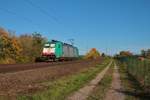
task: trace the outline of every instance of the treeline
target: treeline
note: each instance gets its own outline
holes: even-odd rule
[[[43,45],[46,40],[46,38],[44,38],[41,34],[36,32],[31,35],[27,34],[19,35],[21,36],[16,36],[13,32],[5,30],[6,29],[0,28],[0,63],[2,64],[19,63],[25,63],[34,62],[36,58],[40,56]]]
[[[150,59],[150,49],[146,49],[148,50],[142,50],[141,53],[142,57]]]
[[[115,57],[125,57],[134,56],[139,57],[143,57],[143,59],[146,58],[146,59],[150,59],[150,49],[146,49],[148,50],[141,50],[141,53],[137,55],[134,55],[132,52],[128,51],[120,51],[120,53],[115,55]]]

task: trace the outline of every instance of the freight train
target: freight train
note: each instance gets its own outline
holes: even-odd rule
[[[78,48],[72,45],[65,43],[55,40],[51,40],[50,42],[45,43],[42,51],[42,57],[45,58],[47,59],[45,60],[58,61],[71,60],[75,59],[79,57],[79,53]]]

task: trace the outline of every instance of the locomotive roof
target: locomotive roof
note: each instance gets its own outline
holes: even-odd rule
[[[61,42],[61,41],[56,40],[52,40],[46,43],[55,43],[59,42],[65,45],[68,45],[76,48],[78,48],[70,44]]]
[[[55,40],[51,40],[51,42],[55,42],[53,43],[59,42],[63,43],[65,45],[73,46],[73,45],[66,43],[64,43],[60,41]]]

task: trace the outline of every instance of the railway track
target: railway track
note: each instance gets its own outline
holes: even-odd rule
[[[49,67],[53,67],[57,65],[73,64],[78,63],[87,62],[90,60],[77,60],[75,61],[60,62],[45,62],[37,63],[23,64],[0,64],[0,73],[4,73],[15,72],[20,71],[33,69],[42,68]]]

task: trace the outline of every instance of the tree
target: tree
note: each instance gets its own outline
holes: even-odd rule
[[[141,56],[146,57],[146,50],[141,50]]]
[[[97,48],[92,48],[85,56],[86,59],[95,59],[100,58],[100,53],[95,49]]]
[[[0,58],[3,59],[4,63],[6,59],[7,62],[8,59],[14,62],[16,61],[14,60],[17,60],[20,54],[21,50],[21,49],[20,45],[17,39],[18,38],[14,36],[12,37],[9,35],[12,33],[9,33],[5,30],[1,28],[0,29],[0,48],[1,46],[0,51]],[[9,61],[8,62],[9,64]]]
[[[147,52],[147,58],[150,58],[150,49],[148,49]]]
[[[25,34],[18,37],[16,36],[14,31],[8,31],[2,28],[0,28],[0,63],[11,63],[22,62],[20,63],[32,62],[34,61],[36,57],[40,56],[44,43],[46,40],[41,34],[36,32],[31,35],[29,35]]]
[[[101,53],[103,54],[100,56],[105,57],[106,56],[105,53]]]
[[[123,57],[132,56],[133,54],[129,51],[121,51],[119,56]]]
[[[7,44],[7,37],[1,34],[0,37],[0,57],[1,59],[5,57],[6,55],[4,51],[5,51],[5,48]],[[0,33],[1,33],[1,32],[0,31]]]
[[[41,54],[42,49],[44,44],[46,40],[40,33],[34,32],[36,33],[34,33],[31,35],[26,35],[28,34],[22,35],[19,37],[19,40],[23,49],[21,55],[22,53],[22,62],[32,62],[36,59],[35,58],[40,56]]]
[[[141,56],[145,57],[146,58],[150,58],[150,49],[146,50],[141,50]]]
[[[11,50],[10,48],[11,54],[12,55],[10,55],[13,59],[18,60],[21,55],[20,52],[21,54],[22,49],[21,45],[18,40],[17,37],[12,37],[10,41],[11,45]]]
[[[43,46],[46,41],[47,40],[43,37],[41,37],[43,36],[39,33],[36,32],[32,34],[33,42],[32,46],[33,46],[32,50],[34,51],[33,54],[33,55],[35,58],[40,56],[43,48]]]

